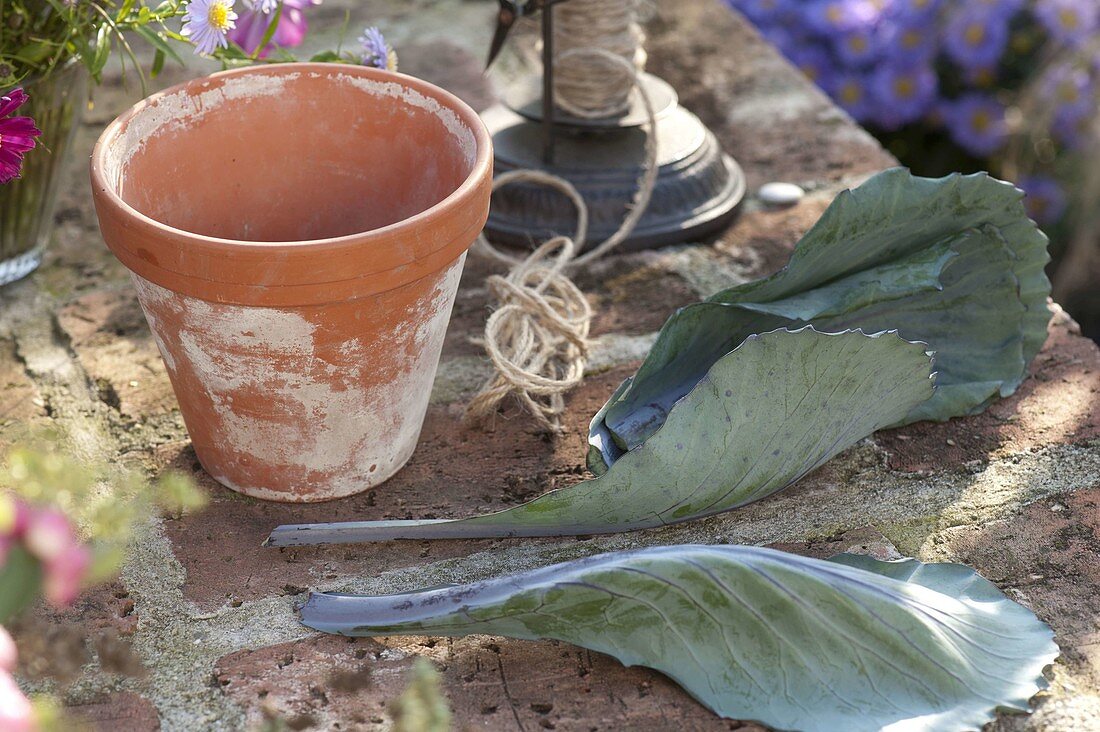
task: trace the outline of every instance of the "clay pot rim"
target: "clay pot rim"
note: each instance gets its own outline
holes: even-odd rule
[[[448,214],[458,215],[461,209],[477,198],[486,180],[491,179],[493,166],[493,151],[491,137],[481,117],[467,104],[452,93],[418,78],[397,72],[347,64],[312,62],[294,62],[240,68],[217,72],[168,87],[136,103],[108,124],[95,144],[91,158],[91,175],[93,187],[99,190],[108,202],[132,221],[170,237],[183,239],[207,247],[254,253],[261,250],[265,253],[317,251],[365,245],[375,239],[392,240],[393,235]],[[116,141],[121,130],[146,107],[163,98],[209,81],[239,76],[269,73],[285,74],[294,72],[319,73],[328,76],[343,74],[358,76],[381,82],[398,83],[436,100],[459,117],[472,133],[476,146],[474,162],[464,181],[441,201],[411,216],[386,226],[336,237],[287,241],[265,241],[230,239],[200,234],[168,225],[141,212],[123,200],[105,174],[107,149]]]

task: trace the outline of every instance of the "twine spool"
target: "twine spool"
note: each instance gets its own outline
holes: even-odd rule
[[[556,106],[581,118],[600,118],[618,115],[628,110],[636,76],[645,66],[644,34],[638,22],[637,0],[570,0],[554,7],[554,28],[555,57],[554,62],[554,93]],[[575,53],[584,49],[600,49],[610,56]],[[619,57],[626,65],[613,60],[609,56]]]

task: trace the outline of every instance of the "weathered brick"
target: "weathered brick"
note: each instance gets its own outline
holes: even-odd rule
[[[88,375],[95,383],[101,399],[128,417],[143,417],[161,414],[174,409],[177,405],[167,373],[134,292],[130,288],[117,290],[99,290],[80,297],[64,306],[58,313],[58,322],[69,338],[72,347]]]
[[[1055,444],[1075,443],[1100,437],[1100,351],[1094,343],[1075,334],[1076,326],[1059,310],[1059,315],[1050,323],[1048,341],[1031,365],[1030,374],[1014,395],[996,402],[980,415],[956,418],[944,423],[920,423],[876,434],[873,440],[890,454],[889,466],[895,470],[912,471],[940,469]]]
[[[1045,500],[1026,507],[1010,519],[948,529],[935,536],[929,548],[936,556],[970,565],[1032,609],[1054,629],[1062,654],[1060,660],[1086,688],[1100,689],[1100,636],[1097,629],[1097,590],[1100,584],[1100,482],[1099,476],[1096,488]]]
[[[29,377],[16,355],[14,344],[9,340],[0,340],[0,449],[4,449],[27,435],[34,427],[44,425],[46,413],[45,404],[35,384]]]
[[[69,708],[65,712],[81,722],[94,732],[155,732],[161,729],[160,721],[155,707],[149,700],[134,692],[120,691],[107,694],[96,700]]]
[[[321,729],[383,729],[390,718],[387,707],[407,685],[408,673],[416,656],[431,658],[441,671],[443,690],[448,695],[457,729],[511,730],[524,729],[590,730],[665,729],[763,731],[763,727],[716,718],[665,677],[643,668],[627,668],[608,656],[558,642],[529,642],[482,636],[459,639],[404,638],[354,639],[315,636],[294,643],[231,654],[219,660],[215,674],[223,692],[246,709],[247,719],[257,723],[268,712]]]
[[[460,409],[431,407],[415,455],[401,472],[375,490],[341,500],[309,505],[276,504],[243,497],[216,484],[199,469],[192,450],[185,442],[166,445],[159,450],[161,462],[193,474],[211,501],[204,510],[165,524],[177,557],[187,571],[185,595],[204,608],[285,593],[293,594],[339,576],[367,575],[466,554],[498,545],[504,547],[517,541],[390,542],[371,546],[306,547],[274,549],[259,546],[269,531],[278,524],[323,521],[458,517],[507,508],[555,488],[571,485],[586,476],[584,461],[588,420],[631,368],[623,367],[592,378],[570,396],[565,417],[569,438],[554,441],[543,434],[514,405],[482,427],[463,424]]]
[[[78,136],[63,182],[54,242],[43,270],[9,296],[34,302],[40,350],[35,378],[49,390],[59,428],[77,431],[92,454],[193,470],[212,501],[206,511],[172,521],[138,542],[126,582],[87,592],[70,612],[38,612],[46,627],[131,641],[150,666],[153,680],[135,685],[156,702],[168,729],[239,728],[238,703],[254,723],[268,710],[320,728],[372,728],[402,687],[414,653],[439,662],[459,724],[481,729],[759,729],[717,719],[662,676],[563,644],[476,638],[453,641],[419,638],[361,641],[299,636],[285,594],[367,578],[464,580],[496,567],[623,546],[675,541],[750,541],[817,556],[855,548],[890,557],[892,544],[866,525],[873,524],[911,552],[921,548],[928,557],[968,561],[1054,625],[1066,658],[1061,668],[1081,683],[1052,694],[1063,714],[1044,700],[1034,722],[998,721],[997,732],[1082,730],[1098,688],[1095,625],[1088,603],[1096,594],[1096,490],[1082,490],[1097,454],[1096,348],[1058,324],[1020,392],[979,417],[885,433],[839,457],[782,495],[726,516],[628,537],[527,541],[406,543],[276,551],[259,547],[260,540],[278,523],[362,518],[460,516],[502,508],[582,479],[587,421],[632,367],[620,353],[612,371],[592,377],[569,397],[565,439],[546,440],[513,405],[485,427],[465,427],[459,418],[469,385],[452,371],[481,364],[482,349],[469,341],[481,333],[490,305],[484,279],[499,267],[469,258],[444,351],[445,372],[455,388],[439,389],[416,455],[404,471],[370,494],[314,507],[265,504],[230,493],[201,474],[186,441],[163,370],[120,266],[101,243],[87,188],[87,156],[102,127],[140,95],[109,69]],[[651,70],[667,79],[745,168],[751,191],[767,180],[792,180],[811,191],[796,207],[768,211],[750,200],[738,222],[710,245],[612,256],[576,275],[598,312],[593,333],[638,345],[675,308],[730,283],[776,271],[837,190],[895,161],[718,0],[661,0],[648,30]],[[491,84],[480,71],[493,10],[487,5],[448,0],[411,9],[408,3],[329,0],[311,11],[311,44],[334,46],[347,8],[354,28],[378,23],[399,48],[403,69],[440,83],[480,108],[490,101]],[[119,691],[117,677],[77,664],[82,698],[99,690],[100,698],[75,710],[102,728],[157,729],[157,711],[143,696]],[[47,406],[10,348],[0,350],[0,417],[20,426],[46,419]],[[212,70],[188,58],[188,67],[167,66],[155,84],[172,84]],[[68,362],[65,379],[50,379],[45,372],[70,344],[84,370]],[[85,393],[85,372],[123,419]],[[994,461],[989,475],[969,474],[970,461]],[[64,336],[53,343],[52,319],[55,310]]]

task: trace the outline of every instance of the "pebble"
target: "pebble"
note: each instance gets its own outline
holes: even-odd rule
[[[792,205],[798,202],[804,197],[805,193],[802,188],[792,183],[782,182],[769,182],[760,187],[758,191],[758,197],[764,204],[776,206]]]

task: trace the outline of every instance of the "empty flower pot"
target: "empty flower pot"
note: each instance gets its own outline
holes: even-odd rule
[[[477,114],[451,94],[417,79],[380,70],[345,65],[289,64],[249,68],[217,74],[158,93],[124,113],[105,130],[92,155],[91,172],[96,208],[104,241],[129,270],[154,338],[163,357],[199,460],[215,479],[236,491],[259,498],[298,502],[326,500],[362,491],[394,475],[413,453],[423,421],[465,255],[487,218],[492,170],[491,141]]]

